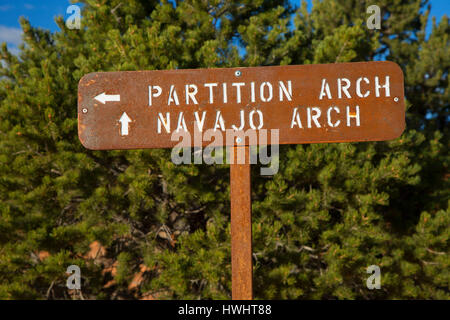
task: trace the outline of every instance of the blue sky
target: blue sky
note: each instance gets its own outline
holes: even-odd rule
[[[0,43],[7,42],[12,52],[17,53],[17,47],[21,41],[21,31],[19,23],[19,17],[23,16],[29,19],[32,25],[53,31],[57,31],[58,27],[54,21],[54,18],[59,15],[67,18],[66,9],[71,3],[67,0],[0,0]],[[450,15],[450,0],[431,0],[432,9],[431,16],[436,16],[438,22],[443,14]],[[299,6],[300,0],[290,0],[295,5]],[[431,29],[431,23],[429,23],[428,28]],[[308,0],[309,4],[312,1]]]

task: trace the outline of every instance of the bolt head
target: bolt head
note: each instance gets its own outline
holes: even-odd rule
[[[82,111],[85,115],[88,111],[86,108],[83,108]]]
[[[235,76],[237,76],[237,77],[241,76],[242,72],[241,74],[241,71],[237,70],[236,72],[235,70]]]
[[[236,141],[237,143],[241,143],[242,142],[242,138],[238,137],[237,136]]]
[[[398,96],[397,98],[396,96],[394,99],[395,102],[398,102],[399,100]]]

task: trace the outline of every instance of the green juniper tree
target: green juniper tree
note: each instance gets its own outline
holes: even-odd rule
[[[439,22],[433,21],[432,33],[426,37],[425,30],[429,9],[425,0],[377,1],[382,13],[381,30],[371,30],[366,27],[368,1],[330,0],[314,1],[309,13],[304,2],[296,9],[286,0],[217,0],[155,1],[84,0],[81,31],[68,29],[60,17],[57,22],[61,30],[55,33],[32,27],[27,20],[21,19],[24,43],[18,56],[12,55],[4,44],[1,49],[0,90],[0,299],[116,299],[121,298],[166,299],[230,299],[229,167],[225,165],[174,165],[170,159],[170,150],[90,151],[83,148],[77,138],[77,83],[84,74],[96,71],[147,70],[349,62],[383,59],[397,62],[404,71],[407,106],[407,129],[399,139],[385,142],[327,144],[283,146],[280,151],[280,172],[272,177],[261,177],[255,165],[252,180],[255,297],[267,299],[450,299],[449,214],[449,105],[450,27],[446,15]],[[80,266],[82,273],[82,292],[66,289],[67,267],[73,264]],[[368,290],[366,267],[377,264],[381,269],[381,290]]]

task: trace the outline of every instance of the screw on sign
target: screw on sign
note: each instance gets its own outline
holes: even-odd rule
[[[173,134],[180,132],[203,134],[208,131],[258,132],[264,130],[279,130],[279,144],[323,143],[390,140],[399,137],[405,128],[405,114],[403,74],[399,66],[391,61],[312,65],[184,70],[105,72],[89,73],[80,80],[78,88],[78,132],[81,143],[87,148],[97,150],[151,148],[171,148],[177,146],[203,146],[218,145],[244,149],[245,158],[230,166],[231,186],[232,274],[232,299],[252,299],[251,203],[250,196],[250,169],[248,147],[256,142],[239,138],[223,141],[203,139],[188,139],[180,142]]]

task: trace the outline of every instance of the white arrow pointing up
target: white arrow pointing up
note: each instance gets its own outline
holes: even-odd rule
[[[119,121],[120,123],[121,121],[121,136],[128,135],[128,123],[132,121],[126,113],[127,112],[124,112],[121,117]]]
[[[103,104],[105,104],[105,102],[112,101],[120,101],[120,95],[108,95],[103,92],[95,97],[94,99],[102,103]]]

